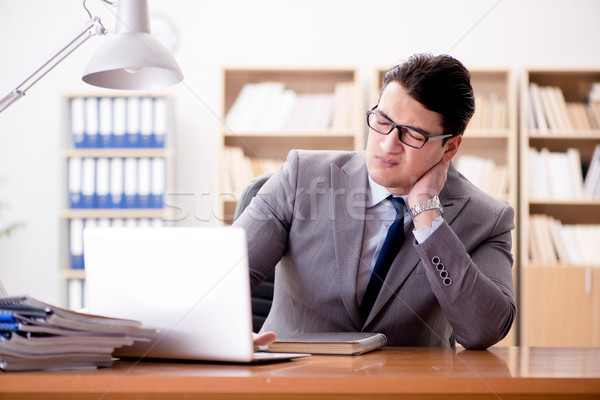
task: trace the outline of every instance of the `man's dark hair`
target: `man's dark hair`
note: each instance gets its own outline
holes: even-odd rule
[[[447,55],[415,54],[404,63],[394,66],[385,73],[381,91],[392,81],[397,81],[407,92],[410,97],[425,106],[428,110],[436,112],[443,116],[443,132],[456,135],[462,134],[475,111],[475,103],[473,91],[470,81],[470,74],[461,62]]]

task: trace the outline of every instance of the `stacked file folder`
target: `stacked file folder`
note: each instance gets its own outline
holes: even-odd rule
[[[143,327],[139,321],[112,318],[79,313],[52,306],[27,296],[7,297],[0,297],[0,369],[7,371],[42,370],[87,369],[111,366],[113,359],[112,354],[116,348],[132,345],[135,341],[148,339],[156,330]]]

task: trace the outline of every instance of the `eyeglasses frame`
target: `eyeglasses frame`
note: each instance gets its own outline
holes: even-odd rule
[[[398,125],[388,117],[379,113],[374,111],[378,106],[378,104],[366,111],[366,116],[367,126],[374,131],[383,135],[389,135],[394,129],[398,129],[398,139],[404,144],[412,148],[416,149],[420,149],[424,147],[427,142],[440,140],[454,136],[454,134],[445,134],[434,136],[432,136],[427,132],[419,128],[414,127],[405,125]],[[420,147],[416,147],[413,145],[405,143],[402,139],[402,128],[410,130],[415,132],[424,137],[425,141],[423,143]],[[386,133],[380,131],[372,127],[369,123],[369,115],[374,114],[383,118],[389,121],[392,125],[391,129]]]

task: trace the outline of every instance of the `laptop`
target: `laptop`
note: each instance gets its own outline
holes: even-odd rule
[[[125,357],[232,362],[240,363],[283,360],[306,356],[302,354],[255,352],[252,337],[252,324],[249,273],[245,230],[232,227],[156,227],[140,228],[95,227],[85,229],[83,235],[86,282],[86,305],[89,313],[138,320],[145,326],[160,330],[150,342],[137,341],[134,345],[117,349],[115,356]]]

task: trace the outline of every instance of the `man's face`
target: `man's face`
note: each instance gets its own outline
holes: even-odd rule
[[[420,149],[416,149],[403,144],[398,137],[398,129],[393,130],[389,135],[383,135],[369,128],[366,152],[366,164],[369,175],[376,182],[385,187],[392,193],[396,195],[406,195],[417,180],[444,157],[447,145],[442,146],[442,141],[429,141]],[[421,104],[410,97],[398,82],[391,82],[383,91],[376,111],[392,120],[398,125],[406,125],[428,132],[430,136],[443,135],[442,120],[442,115],[427,109]],[[458,138],[450,138],[454,140]]]

